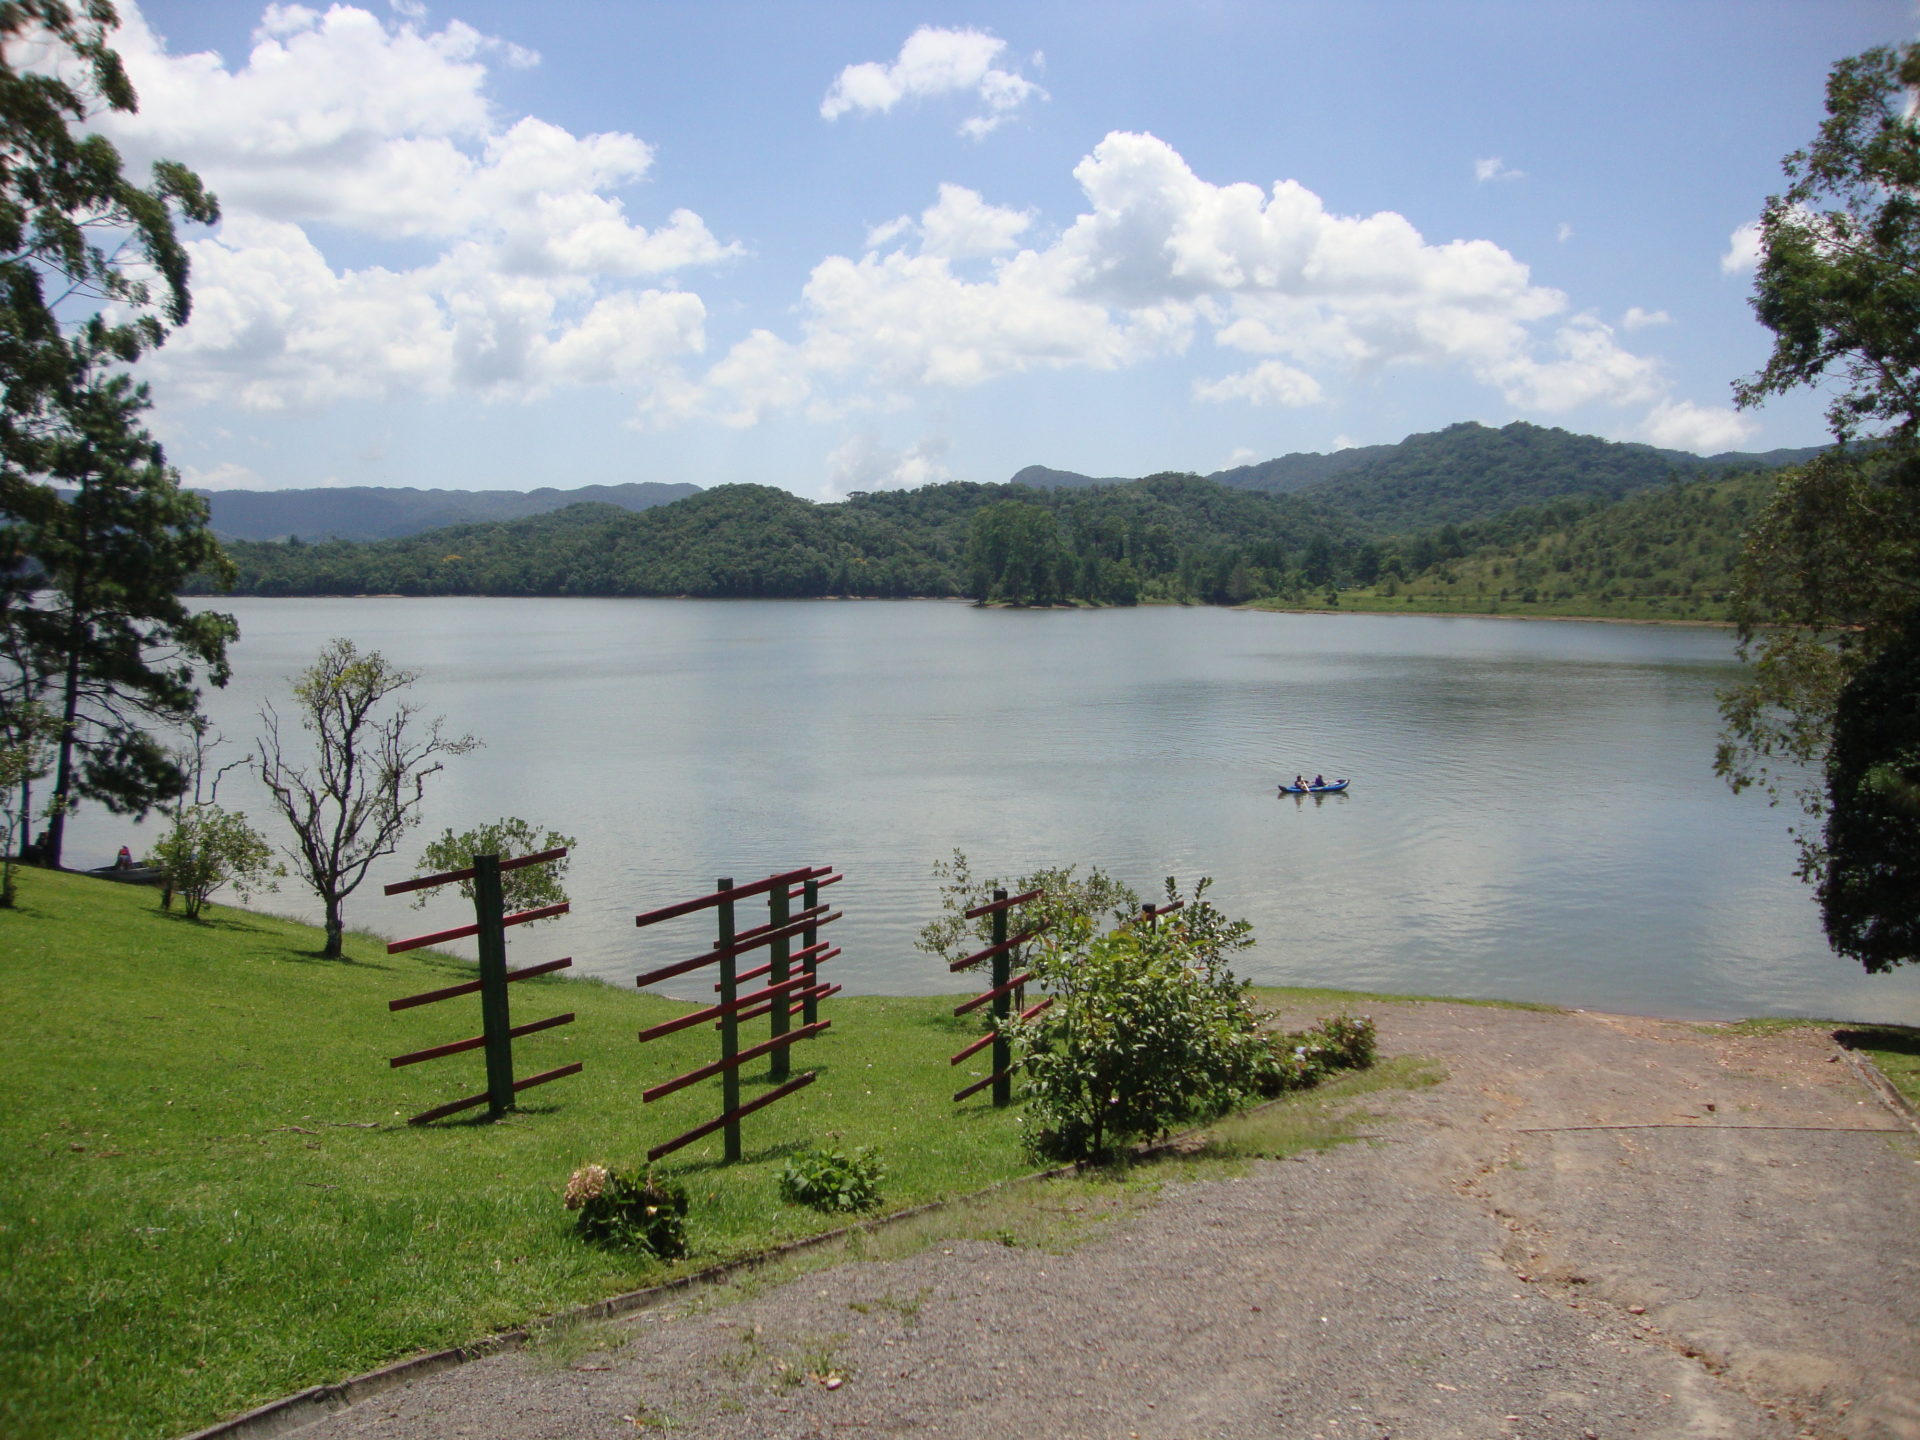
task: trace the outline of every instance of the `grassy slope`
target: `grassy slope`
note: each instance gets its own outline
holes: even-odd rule
[[[403,1116],[483,1087],[479,1051],[392,1072],[387,1057],[477,1031],[476,998],[389,1014],[385,1001],[472,975],[460,962],[420,953],[389,958],[367,937],[350,938],[347,963],[318,960],[315,930],[228,909],[197,925],[157,912],[153,891],[29,870],[19,911],[0,913],[0,995],[10,1031],[0,1058],[0,1272],[8,1275],[0,1332],[0,1432],[10,1436],[175,1433],[306,1385],[358,1372],[419,1348],[454,1343],[657,1278],[660,1267],[595,1251],[572,1240],[558,1196],[570,1169],[586,1158],[636,1165],[650,1146],[718,1112],[717,1080],[643,1109],[640,1089],[718,1054],[705,1026],[640,1047],[633,1032],[684,1007],[597,983],[542,979],[515,985],[516,1020],[575,1010],[577,1023],[519,1042],[521,1073],[584,1057],[586,1072],[526,1094],[526,1110],[505,1120],[407,1128]],[[836,998],[827,1007],[836,1028],[800,1049],[795,1065],[820,1071],[817,1084],[745,1122],[746,1164],[717,1168],[718,1137],[687,1148],[660,1167],[691,1190],[696,1266],[838,1223],[778,1200],[773,1175],[793,1147],[829,1139],[880,1146],[890,1166],[889,1208],[962,1191],[1025,1170],[1011,1113],[949,1102],[955,1076],[945,1059],[970,1034],[938,999]],[[563,953],[564,934],[554,926],[513,942],[516,964]],[[704,948],[690,929],[662,957]],[[748,1069],[747,1096],[762,1088],[764,1070]]]

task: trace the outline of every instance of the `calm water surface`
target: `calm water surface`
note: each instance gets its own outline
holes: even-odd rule
[[[937,903],[931,865],[959,847],[983,874],[1093,861],[1140,888],[1211,873],[1222,906],[1254,921],[1259,942],[1237,968],[1259,981],[1496,997],[1685,1017],[1804,1014],[1920,1022],[1920,975],[1869,977],[1826,950],[1808,891],[1794,880],[1786,814],[1713,778],[1714,692],[1736,674],[1725,632],[1614,625],[1355,616],[1285,616],[1195,608],[1019,613],[934,602],[372,600],[231,601],[243,627],[231,687],[209,695],[209,712],[230,737],[252,737],[259,705],[337,634],[422,673],[415,699],[487,744],[430,781],[427,833],[512,813],[578,836],[571,918],[513,934],[516,964],[571,953],[584,971],[614,980],[706,947],[705,921],[636,933],[632,914],[737,879],[828,861],[843,869],[834,975],[855,992],[940,993],[956,985],[912,940]],[[452,907],[413,913],[376,886],[411,873],[420,833],[348,903],[349,924],[394,936],[460,921]],[[72,863],[104,863],[120,843],[151,839],[92,809],[78,819]],[[1275,782],[1298,771],[1354,778],[1350,796],[1276,799]],[[236,774],[221,797],[273,827],[257,785]],[[263,907],[311,916],[297,891],[284,889]]]

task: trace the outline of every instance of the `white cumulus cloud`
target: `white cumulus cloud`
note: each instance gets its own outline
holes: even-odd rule
[[[1732,449],[1747,440],[1754,432],[1754,424],[1730,408],[1699,405],[1689,401],[1667,400],[1657,404],[1641,423],[1638,436],[1657,446],[1703,454],[1712,454]]]
[[[1317,403],[1324,399],[1322,388],[1313,376],[1278,361],[1269,360],[1249,370],[1214,381],[1195,381],[1194,392],[1197,398],[1212,401],[1243,399],[1260,406],[1300,407]]]
[[[1730,234],[1728,248],[1719,259],[1723,275],[1741,275],[1757,270],[1761,257],[1761,228],[1758,221],[1750,221],[1739,226]]]
[[[1631,331],[1672,323],[1672,317],[1664,310],[1654,310],[1650,311],[1634,305],[1628,309],[1622,318],[1622,328]]]
[[[1045,367],[1112,369],[1187,350],[1197,335],[1253,358],[1251,367],[1194,385],[1196,399],[1287,406],[1316,404],[1334,377],[1414,366],[1461,370],[1526,410],[1552,412],[1594,403],[1620,405],[1658,400],[1666,385],[1655,362],[1622,348],[1613,329],[1590,315],[1568,316],[1565,295],[1533,282],[1527,265],[1488,240],[1429,242],[1399,213],[1338,216],[1298,182],[1214,184],[1197,176],[1173,148],[1150,134],[1110,133],[1074,170],[1087,207],[1048,243],[1027,243],[1033,217],[993,206],[973,191],[949,185],[917,221],[905,217],[873,230],[865,255],[826,257],[815,266],[802,294],[800,335],[781,345],[777,367],[719,364],[699,384],[707,413],[754,416],[800,402],[832,413],[837,392],[899,393],[923,385],[965,387]],[[763,370],[783,394],[752,389]],[[984,271],[956,267],[965,257],[986,261]]]
[[[1476,182],[1483,183],[1524,179],[1526,175],[1525,171],[1506,166],[1500,156],[1478,158],[1474,163],[1474,171]]]
[[[851,433],[826,457],[827,498],[840,498],[852,493],[888,489],[913,489],[924,485],[942,483],[953,478],[943,459],[951,444],[945,436],[927,436],[905,449],[888,448],[870,430]]]
[[[232,403],[258,410],[296,409],[354,396],[474,394],[529,399],[558,384],[676,385],[676,364],[704,348],[704,304],[672,283],[675,273],[739,255],[683,207],[649,226],[629,214],[621,192],[645,179],[654,149],[625,132],[579,135],[539,118],[502,116],[486,92],[493,67],[534,65],[539,57],[456,21],[429,31],[416,7],[400,7],[392,19],[338,3],[323,12],[300,5],[269,5],[241,63],[210,52],[174,55],[132,4],[115,39],[142,101],[137,114],[103,116],[100,126],[136,165],[165,154],[194,167],[222,201],[223,224],[191,242],[195,316],[150,363],[164,400]],[[341,264],[327,252],[337,246],[356,258]],[[406,258],[384,265],[367,258],[385,253]]]
[[[1046,92],[1036,83],[998,63],[1007,42],[985,31],[922,26],[910,35],[893,62],[867,62],[844,67],[821,103],[820,114],[829,121],[853,111],[888,112],[903,100],[958,94],[971,95],[983,108],[960,124],[961,132],[978,139],[994,130],[1031,98],[1046,98]]]

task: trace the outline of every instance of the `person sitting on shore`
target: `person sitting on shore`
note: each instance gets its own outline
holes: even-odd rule
[[[119,870],[127,870],[133,868],[133,858],[129,847],[124,845],[119,848],[114,867]]]

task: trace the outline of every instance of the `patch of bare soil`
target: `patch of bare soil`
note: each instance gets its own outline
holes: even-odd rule
[[[668,1426],[679,1437],[902,1435],[1147,1437],[1544,1437],[1920,1440],[1920,1141],[1869,1094],[1817,1029],[1761,1036],[1654,1020],[1429,1004],[1372,1006],[1387,1052],[1434,1057],[1449,1077],[1433,1088],[1368,1096],[1373,1140],[1285,1162],[1258,1162],[1244,1177],[1180,1185],[1100,1238],[1062,1255],[961,1240],[900,1261],[848,1263],[723,1306],[662,1305],[605,1328],[596,1351],[568,1360],[504,1354],[388,1392],[300,1432],[303,1440],[628,1437]]]

